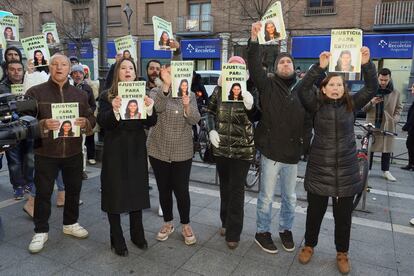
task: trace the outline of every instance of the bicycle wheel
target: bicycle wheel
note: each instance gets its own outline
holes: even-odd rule
[[[201,129],[199,133],[198,140],[198,149],[199,155],[201,159],[201,160],[205,161],[205,155],[207,150],[208,144],[207,132],[202,129]]]
[[[256,151],[256,152],[252,161],[247,175],[246,180],[245,186],[248,188],[251,188],[255,186],[258,182],[260,178],[260,153]]]
[[[353,209],[355,209],[358,205],[362,196],[365,191],[367,187],[368,173],[368,163],[367,156],[363,153],[358,153],[358,163],[361,180],[363,184],[363,188],[361,192],[356,195],[353,202]]]

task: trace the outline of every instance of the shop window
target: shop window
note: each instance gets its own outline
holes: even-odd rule
[[[209,59],[197,59],[199,60],[195,60],[195,69],[196,71],[201,70],[213,70],[213,60]]]
[[[108,22],[107,20],[107,25],[120,25],[122,24],[121,17],[121,5],[118,5],[114,6],[107,6],[107,16]]]
[[[146,3],[146,12],[145,23],[151,24],[152,22],[152,17],[154,16],[163,17],[164,2],[155,2],[151,3]]]

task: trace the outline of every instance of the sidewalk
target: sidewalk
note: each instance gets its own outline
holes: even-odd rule
[[[144,251],[137,248],[129,241],[128,217],[123,215],[123,225],[129,251],[129,257],[119,257],[110,251],[109,238],[109,227],[106,214],[100,211],[99,175],[101,170],[96,167],[88,167],[89,179],[84,182],[81,197],[84,203],[80,208],[80,224],[86,227],[90,234],[87,240],[78,240],[63,235],[61,228],[63,209],[54,207],[55,198],[52,199],[49,240],[41,254],[30,255],[27,248],[33,234],[33,222],[22,210],[24,202],[17,202],[12,199],[11,186],[8,179],[7,166],[0,172],[0,275],[120,275],[124,274],[143,275],[340,275],[336,267],[332,212],[330,206],[322,225],[318,243],[312,261],[307,265],[301,265],[297,260],[298,249],[303,240],[306,216],[306,201],[298,200],[293,231],[296,249],[292,254],[283,251],[276,229],[277,224],[280,198],[276,197],[274,208],[273,238],[279,250],[279,254],[273,255],[263,252],[253,241],[256,228],[256,206],[257,192],[246,192],[244,228],[239,247],[235,250],[229,250],[218,232],[220,226],[219,211],[219,196],[218,187],[214,185],[214,166],[207,166],[194,163],[190,182],[192,226],[197,237],[197,244],[193,246],[186,246],[182,239],[176,207],[174,213],[176,230],[166,242],[159,242],[154,239],[162,223],[162,218],[158,217],[158,194],[153,176],[150,174],[150,182],[154,189],[150,192],[152,208],[144,211],[144,225],[149,248]],[[372,189],[367,198],[367,212],[355,212],[351,235],[350,255],[352,268],[351,275],[412,275],[414,268],[414,228],[409,225],[408,220],[414,216],[414,173],[401,170],[397,167],[390,169],[399,182],[390,183],[381,178],[378,166],[374,164],[370,179]],[[298,182],[297,190],[299,199],[305,199],[303,183]],[[304,173],[304,163],[300,163],[299,175]]]

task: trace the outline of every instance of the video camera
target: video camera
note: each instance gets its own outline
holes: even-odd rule
[[[35,139],[40,137],[40,131],[37,119],[31,116],[23,115],[26,114],[35,114],[37,111],[37,105],[36,100],[27,98],[24,96],[19,96],[8,93],[0,94],[0,152],[5,151],[13,147],[20,141],[28,138],[31,139]]]

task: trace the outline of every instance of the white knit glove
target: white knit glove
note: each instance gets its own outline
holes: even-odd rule
[[[215,130],[211,130],[209,133],[209,137],[211,142],[213,146],[217,148],[219,147],[220,139],[218,132]]]
[[[144,104],[144,107],[146,112],[148,116],[152,116],[153,112],[154,100],[150,98],[148,98],[148,102],[149,101],[151,102],[149,106],[148,106]]]
[[[247,110],[251,110],[253,106],[254,100],[252,94],[248,91],[246,91],[242,93],[244,106],[245,106]]]

